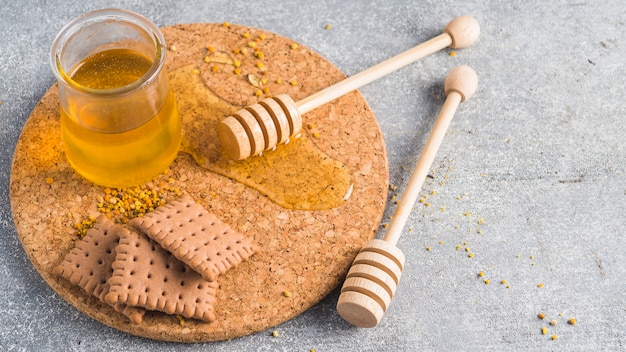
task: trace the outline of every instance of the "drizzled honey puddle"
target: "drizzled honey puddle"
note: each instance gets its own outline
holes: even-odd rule
[[[180,151],[190,154],[198,165],[210,171],[230,178],[257,190],[282,207],[301,210],[320,210],[338,207],[348,199],[353,186],[353,180],[347,166],[323,153],[303,135],[299,138],[292,138],[289,143],[277,146],[276,150],[240,161],[234,161],[223,153],[217,133],[217,125],[225,117],[241,109],[222,100],[207,88],[201,77],[193,72],[193,64],[170,71],[170,83],[175,94],[183,126],[183,140]]]

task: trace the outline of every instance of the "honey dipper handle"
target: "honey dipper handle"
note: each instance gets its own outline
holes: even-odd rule
[[[477,86],[477,76],[472,68],[465,66],[459,66],[452,69],[446,78],[444,89],[447,95],[445,102],[434,124],[429,137],[418,160],[400,201],[394,214],[390,225],[384,238],[385,241],[395,245],[399,238],[413,206],[418,196],[426,177],[449,126],[460,103],[470,98],[473,94]]]
[[[392,72],[446,47],[452,43],[451,37],[447,33],[443,33],[417,46],[361,72],[326,88],[301,100],[296,103],[299,113],[302,115],[359,88],[368,84]]]
[[[477,39],[480,32],[480,28],[476,19],[470,16],[460,16],[452,20],[444,29],[443,33],[406,51],[348,78],[296,102],[298,112],[302,115],[310,111],[374,81],[390,73],[444,48],[450,46],[454,48],[463,48],[472,45]]]

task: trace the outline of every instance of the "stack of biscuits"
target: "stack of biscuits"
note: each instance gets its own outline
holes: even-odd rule
[[[54,269],[53,273],[70,281],[127,316],[132,323],[140,324],[146,311],[157,311],[210,322],[215,320],[215,307],[218,285],[217,278],[255,253],[259,249],[254,243],[219,220],[190,198],[185,196],[158,208],[153,212],[132,220],[125,226],[116,224],[105,216],[99,216],[97,222],[65,257],[63,262]]]

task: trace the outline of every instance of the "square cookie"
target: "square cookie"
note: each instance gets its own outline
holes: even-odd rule
[[[64,261],[53,269],[53,274],[62,277],[98,298],[105,303],[104,297],[109,291],[108,280],[113,273],[112,264],[115,259],[116,254],[115,250],[122,235],[128,230],[114,223],[104,216],[99,216],[93,228],[89,229],[84,237],[76,242],[75,247],[65,256]],[[124,314],[134,323],[140,323],[146,310],[139,308],[126,306],[122,304],[116,304],[112,307]]]
[[[216,281],[211,282],[206,280],[196,272],[174,257],[157,243],[141,233],[130,231],[121,236],[120,241],[116,249],[116,258],[112,265],[113,273],[108,282],[110,288],[104,299],[110,304],[119,304],[159,311],[169,314],[179,314],[187,318],[193,318],[208,322],[215,321],[214,307],[218,285]]]
[[[131,220],[128,224],[149,236],[177,258],[202,275],[206,280],[215,281],[217,276],[226,272],[251,256],[257,251],[257,246],[241,234],[235,231],[227,224],[220,221],[215,215],[211,214],[187,195],[160,207],[145,216]]]

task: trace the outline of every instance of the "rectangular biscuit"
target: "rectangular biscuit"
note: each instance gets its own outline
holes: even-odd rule
[[[159,207],[154,211],[142,217],[131,220],[128,224],[144,233],[154,240],[180,260],[199,273],[206,279],[210,281],[216,280],[217,276],[224,273],[248,258],[257,251],[257,247],[252,242],[210,213],[203,207],[188,196],[183,197]]]
[[[179,314],[187,318],[192,318],[210,322],[215,320],[214,306],[218,287],[217,281],[210,282],[171,255],[157,243],[141,233],[129,231],[121,236],[120,241],[116,249],[116,258],[112,265],[113,273],[108,281],[110,288],[104,299],[110,304],[123,304],[130,306],[159,311],[169,314]]]
[[[76,242],[75,247],[65,256],[64,261],[53,269],[53,274],[62,277],[98,298],[105,304],[104,296],[109,292],[109,286],[107,282],[113,273],[112,266],[116,256],[115,249],[123,232],[127,230],[116,224],[104,216],[99,216],[93,228],[89,229],[84,237]],[[117,304],[112,307],[124,314],[134,323],[141,323],[145,310],[140,308],[130,307],[121,304]]]

